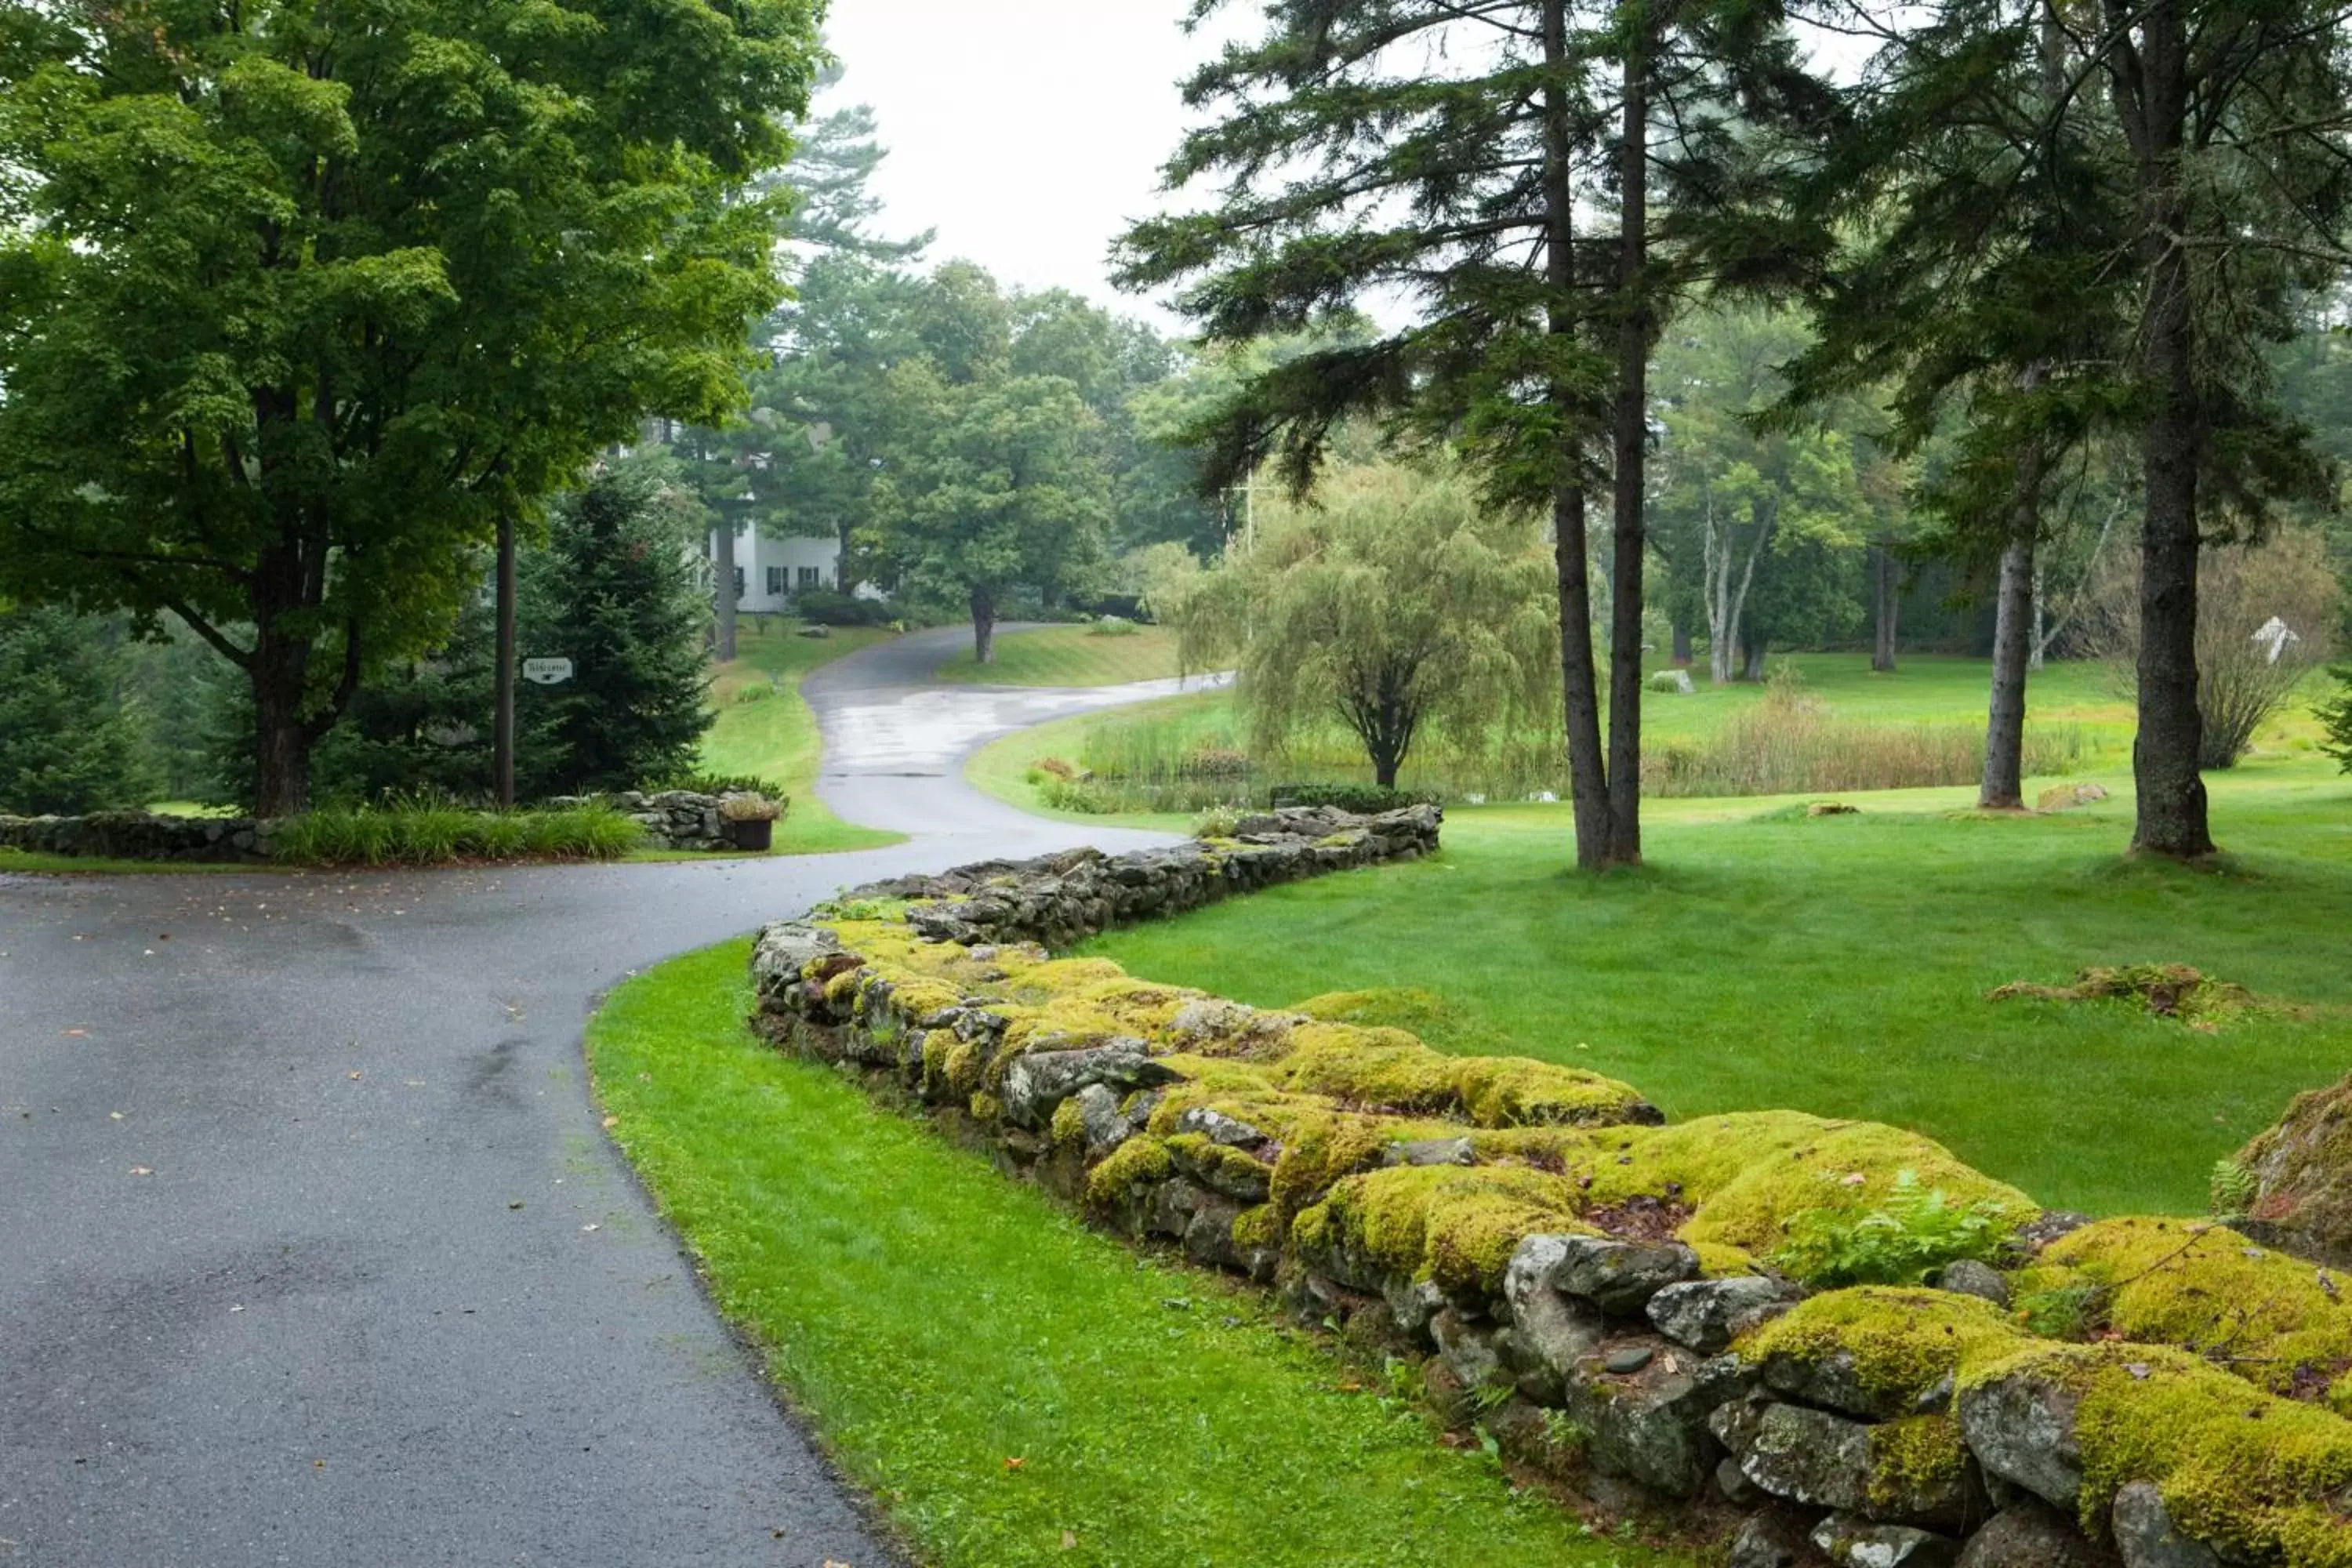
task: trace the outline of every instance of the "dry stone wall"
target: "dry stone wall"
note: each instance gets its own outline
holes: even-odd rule
[[[1055,959],[1040,944],[1292,876],[1434,848],[1434,816],[1394,823],[1255,822],[1234,841],[1111,859],[1086,853],[863,888],[811,921],[769,927],[753,957],[760,1028],[789,1050],[865,1074],[878,1090],[919,1101],[1108,1228],[1274,1288],[1307,1320],[1413,1357],[1438,1407],[1614,1512],[1665,1509],[1730,1541],[1735,1568],[2352,1568],[2352,1315],[2333,1276],[2215,1225],[2055,1215],[1911,1132],[1780,1111],[1668,1125],[1633,1089],[1595,1074],[1521,1058],[1444,1057],[1403,1031],[1349,1022],[1358,999],[1330,996],[1273,1013],[1135,978],[1106,961]],[[1865,1222],[1927,1186],[1982,1220],[1990,1258],[1953,1260],[1929,1287],[1823,1289],[1787,1250],[1793,1226]],[[2072,1329],[2045,1321],[2071,1302]]]
[[[25,817],[0,816],[0,847],[47,855],[148,861],[236,863],[264,861],[270,858],[275,824],[250,818],[201,818],[163,816],[142,812],[120,812],[66,817],[54,816]]]

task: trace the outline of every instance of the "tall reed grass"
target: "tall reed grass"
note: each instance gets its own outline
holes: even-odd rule
[[[1652,741],[1645,749],[1643,789],[1655,797],[1732,796],[1962,785],[1980,779],[1984,760],[1983,727],[1962,722],[1874,723],[1845,720],[1805,692],[1791,670],[1777,676],[1762,700],[1730,715],[1717,731],[1701,740]],[[1251,754],[1227,708],[1217,707],[1108,716],[1087,728],[1073,765],[1033,773],[1031,780],[1049,805],[1060,809],[1102,813],[1144,811],[1193,813],[1222,806],[1263,805],[1273,784],[1299,781],[1368,782],[1372,773],[1355,738],[1338,726],[1300,735],[1280,754]],[[1506,801],[1569,794],[1568,770],[1559,732],[1532,731],[1491,735],[1483,748],[1425,746],[1402,769],[1399,785],[1455,801],[1472,798]],[[2031,727],[2025,738],[2025,773],[2042,776],[2067,773],[2090,749],[2079,725]]]

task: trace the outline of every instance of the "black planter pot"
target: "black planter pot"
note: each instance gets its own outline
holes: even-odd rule
[[[726,826],[727,837],[736,848],[752,852],[767,851],[772,847],[774,824],[772,819],[729,822]]]

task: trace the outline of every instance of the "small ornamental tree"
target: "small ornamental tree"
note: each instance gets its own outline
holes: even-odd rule
[[[17,815],[69,815],[142,805],[151,783],[141,758],[137,729],[121,705],[121,655],[92,634],[100,629],[93,622],[58,608],[0,608],[0,813]]]
[[[1261,505],[1255,541],[1237,543],[1218,568],[1154,598],[1154,610],[1178,628],[1188,667],[1238,658],[1240,697],[1256,749],[1276,752],[1300,731],[1339,721],[1361,742],[1378,784],[1391,788],[1418,742],[1437,733],[1475,746],[1512,725],[1541,726],[1554,700],[1557,651],[1549,553],[1531,512],[1486,509],[1463,478],[1389,466],[1330,471],[1310,503]]]
[[[2324,751],[2339,761],[2345,773],[2352,773],[2352,666],[2343,666],[2331,672],[2341,688],[2333,700],[2321,703],[2316,710],[2327,734],[2321,743]]]
[[[526,600],[546,607],[534,630],[544,647],[526,647],[525,654],[571,658],[574,676],[524,709],[544,729],[546,751],[522,759],[540,794],[625,790],[690,770],[711,716],[705,704],[708,674],[704,645],[709,612],[695,574],[686,519],[699,512],[657,466],[633,464],[605,473],[556,508],[549,550],[533,559]]]

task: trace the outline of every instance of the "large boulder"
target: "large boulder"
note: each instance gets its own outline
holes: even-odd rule
[[[1958,1400],[1958,1414],[1967,1444],[1987,1472],[2070,1512],[2078,1507],[2084,1480],[2084,1463],[2077,1429],[2079,1394],[2062,1380],[2030,1366],[1963,1390]]]
[[[2158,1487],[2147,1482],[2135,1482],[2118,1489],[2112,1508],[2112,1527],[2125,1568],[2221,1568],[2221,1559],[2211,1547],[2177,1533]]]
[[[2253,1180],[2252,1194],[2242,1227],[2267,1243],[2320,1263],[2352,1269],[2352,1077],[2336,1086],[2299,1095],[2279,1124],[2259,1135],[2236,1156],[2235,1163]]]
[[[1956,1529],[1967,1517],[1967,1460],[1957,1428],[1948,1417],[1925,1416],[1873,1426],[1796,1405],[1741,1403],[1719,1407],[1710,1423],[1748,1480],[1773,1497],[1886,1522]]]
[[[1677,1498],[1694,1495],[1710,1479],[1720,1451],[1706,1424],[1711,1412],[1745,1391],[1741,1372],[1729,1357],[1703,1362],[1660,1342],[1651,1341],[1649,1356],[1596,1354],[1564,1380],[1564,1406],[1570,1417],[1589,1435],[1587,1458],[1596,1472],[1630,1479],[1656,1494]],[[1624,1373],[1610,1371],[1612,1365],[1627,1365],[1639,1359],[1639,1368]]]
[[[1562,1293],[1589,1300],[1607,1313],[1617,1316],[1639,1316],[1654,1296],[1668,1286],[1694,1279],[1700,1271],[1699,1260],[1691,1247],[1677,1241],[1633,1241],[1601,1237],[1575,1236],[1562,1237],[1561,1254],[1550,1271],[1550,1283]]]
[[[1017,1125],[1034,1129],[1045,1126],[1061,1102],[1088,1086],[1102,1085],[1124,1092],[1179,1081],[1181,1075],[1146,1054],[1145,1042],[1132,1039],[1115,1039],[1102,1046],[1072,1050],[1033,1052],[1017,1057],[1006,1069],[1002,1098],[1006,1117]]]

